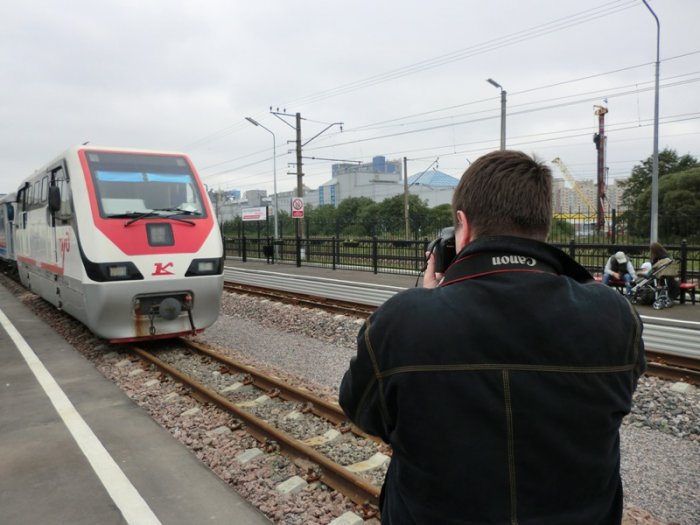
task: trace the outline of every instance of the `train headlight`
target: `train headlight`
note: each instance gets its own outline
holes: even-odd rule
[[[90,279],[94,281],[101,282],[133,280],[142,280],[143,276],[132,262],[128,261],[122,262],[98,263],[93,263],[84,259],[84,263],[86,271]]]
[[[208,259],[194,259],[190,265],[185,275],[186,276],[196,276],[222,274],[223,270],[223,258],[210,258]]]
[[[128,275],[128,270],[126,265],[114,265],[108,267],[108,271],[110,279],[125,279]]]
[[[197,264],[197,269],[198,273],[210,273],[214,272],[216,267],[216,263],[212,261],[199,261]]]

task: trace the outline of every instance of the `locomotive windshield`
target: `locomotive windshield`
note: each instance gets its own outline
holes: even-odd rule
[[[181,215],[189,217],[204,217],[206,212],[196,179],[185,159],[181,156],[90,151],[85,154],[95,189],[101,215],[107,218],[149,216],[168,216]]]

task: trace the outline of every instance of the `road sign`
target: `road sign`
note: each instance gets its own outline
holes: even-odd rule
[[[242,208],[242,221],[262,221],[266,220],[267,216],[267,207],[256,207],[252,208]]]
[[[302,198],[296,197],[291,200],[291,214],[292,218],[304,218],[304,203]]]

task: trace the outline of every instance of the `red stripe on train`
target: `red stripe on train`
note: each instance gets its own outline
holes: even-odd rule
[[[35,259],[22,256],[17,257],[18,262],[37,267],[58,275],[64,275],[64,268],[56,264],[50,263],[40,262]]]

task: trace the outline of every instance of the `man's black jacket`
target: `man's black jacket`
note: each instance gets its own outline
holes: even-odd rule
[[[594,281],[588,272],[562,252],[543,243],[514,237],[493,237],[474,240],[456,258],[438,289],[409,289],[391,298],[370,317],[358,334],[358,351],[342,381],[339,403],[357,426],[389,443],[394,451],[382,494],[382,524],[414,524],[619,524],[622,516],[622,486],[619,471],[619,426],[629,410],[638,378],[645,368],[641,321],[629,302],[617,292]]]

